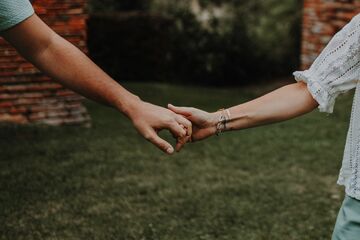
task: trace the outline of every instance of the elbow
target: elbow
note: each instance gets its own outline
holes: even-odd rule
[[[34,49],[34,51],[32,55],[34,59],[41,59],[55,44],[56,40],[58,36],[56,33],[52,32],[45,37],[47,38],[42,39],[42,41],[38,48]]]
[[[297,82],[296,85],[297,90],[300,94],[301,95],[303,100],[302,103],[304,113],[308,113],[311,112],[316,109],[319,105],[319,104],[315,99],[309,90],[307,84],[304,82]]]

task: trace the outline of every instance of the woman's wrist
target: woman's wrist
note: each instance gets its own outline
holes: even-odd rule
[[[222,109],[218,111],[213,113],[210,113],[209,121],[209,125],[211,130],[211,135],[218,135],[223,132],[225,132],[229,130],[227,126],[227,124],[230,120],[230,112],[226,109]]]
[[[226,117],[224,114],[224,110],[219,110],[219,111],[211,113],[210,112],[209,123],[209,130],[211,134],[211,136],[216,135],[218,135],[223,132],[227,131],[226,126],[225,124],[224,126],[224,120]]]
[[[209,115],[207,123],[209,133],[209,137],[210,136],[216,135],[217,130],[217,126],[220,116],[221,113],[219,112],[212,112],[214,113],[209,113]]]

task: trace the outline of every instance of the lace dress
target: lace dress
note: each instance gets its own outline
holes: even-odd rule
[[[337,183],[345,186],[346,194],[352,197],[360,200],[360,87],[359,83],[360,75],[360,14],[358,14],[340,31],[336,34],[308,70],[294,72],[295,80],[306,82],[309,90],[314,98],[319,104],[319,110],[323,112],[332,113],[336,97],[340,94],[345,92],[351,89],[356,88],[352,109],[350,124],[348,132],[342,165]]]

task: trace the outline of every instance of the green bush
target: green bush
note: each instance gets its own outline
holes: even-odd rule
[[[92,9],[93,14],[89,22],[89,48],[94,59],[108,71],[120,80],[142,80],[176,82],[185,82],[222,85],[227,84],[243,84],[267,77],[272,77],[289,74],[298,67],[300,39],[301,1],[295,0],[278,1],[274,0],[251,0],[244,1],[226,0],[173,1],[163,0],[141,1],[120,1],[123,3],[110,4],[110,0],[107,4],[110,8],[93,0]],[[100,11],[113,13],[99,15]],[[138,10],[130,14],[128,10]]]

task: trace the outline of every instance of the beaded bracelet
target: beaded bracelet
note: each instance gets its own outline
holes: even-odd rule
[[[216,126],[216,135],[219,136],[219,134],[223,132],[227,129],[226,124],[230,121],[231,117],[230,112],[228,109],[221,109],[217,111],[221,111],[221,114],[219,118],[218,122]]]

